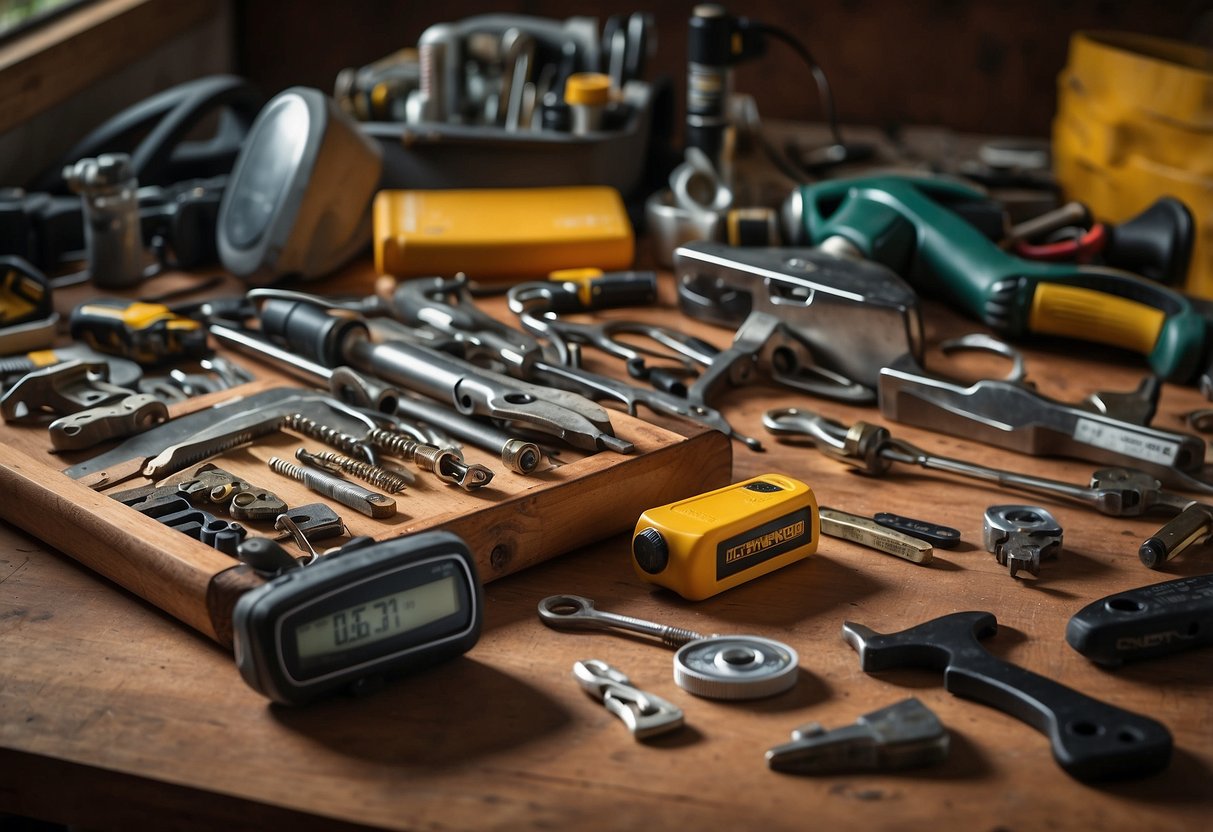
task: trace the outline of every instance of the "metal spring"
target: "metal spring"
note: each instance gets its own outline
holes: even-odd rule
[[[410,483],[405,477],[385,469],[336,452],[327,452],[313,453],[300,448],[296,453],[296,458],[303,462],[331,470],[335,469],[363,480],[376,487],[390,493],[399,493]]]
[[[421,443],[409,436],[398,432],[377,428],[370,431],[367,436],[367,441],[390,454],[409,461],[413,460],[416,450]]]
[[[275,473],[303,483],[309,488],[344,505],[374,518],[388,517],[396,513],[396,501],[386,495],[371,491],[320,469],[294,465],[278,457],[272,457],[266,462],[270,469]]]
[[[412,463],[423,470],[433,473],[438,479],[446,483],[457,485],[465,490],[472,491],[485,486],[493,479],[493,472],[482,464],[466,464],[454,451],[418,442],[410,436],[394,431],[373,428],[367,435],[367,442],[387,453]]]
[[[299,413],[293,413],[282,418],[282,427],[302,434],[351,455],[361,455],[364,443],[356,437],[352,436],[327,425],[319,423]]]

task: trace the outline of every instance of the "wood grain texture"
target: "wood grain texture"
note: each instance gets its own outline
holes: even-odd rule
[[[229,557],[173,531],[153,520],[121,505],[13,449],[9,441],[0,446],[0,489],[5,493],[0,515],[50,544],[73,554],[78,560],[206,634],[215,635],[204,601],[213,575],[234,565]]]
[[[1090,600],[1119,590],[1210,570],[1211,547],[1199,547],[1154,573],[1139,565],[1135,548],[1160,520],[1106,518],[1079,508],[918,471],[900,470],[881,480],[863,477],[804,448],[772,443],[763,455],[736,449],[733,480],[777,470],[807,481],[821,502],[860,514],[889,510],[959,527],[965,542],[925,568],[827,537],[813,557],[703,602],[689,603],[636,579],[623,535],[489,583],[484,636],[468,656],[410,678],[366,699],[335,699],[302,710],[270,706],[242,684],[228,654],[155,609],[20,533],[0,528],[0,747],[48,773],[82,766],[102,770],[96,779],[70,774],[73,800],[54,801],[54,788],[26,778],[0,795],[0,805],[103,828],[122,829],[141,808],[177,830],[224,826],[233,805],[254,802],[268,825],[303,814],[390,829],[661,828],[688,826],[800,830],[812,826],[885,829],[1204,829],[1213,810],[1213,664],[1206,649],[1107,672],[1087,662],[1064,643],[1065,621]],[[839,634],[846,619],[889,632],[965,608],[994,611],[1001,630],[988,644],[994,653],[1108,702],[1155,716],[1173,731],[1177,751],[1167,771],[1145,780],[1102,786],[1079,785],[1055,766],[1044,737],[1008,716],[946,693],[937,672],[905,670],[865,676]],[[692,698],[672,683],[671,652],[638,639],[555,632],[538,623],[534,605],[547,594],[585,594],[605,609],[709,632],[749,632],[786,641],[801,653],[802,675],[794,690],[766,701],[730,704]],[[861,774],[806,778],[770,773],[761,755],[808,720],[833,728],[912,694],[933,709],[952,732],[953,752],[941,766],[893,775]],[[984,508],[1003,502],[1039,502],[1065,526],[1066,549],[1033,583],[1012,580],[979,543]],[[688,727],[665,740],[641,744],[577,686],[570,673],[574,660],[607,659],[645,688],[683,707]],[[1071,401],[1095,389],[1131,389],[1143,371],[1134,359],[1095,348],[1048,345],[1027,350],[1028,371],[1046,393]],[[937,451],[1081,483],[1094,465],[1023,456],[892,424],[893,433]],[[844,419],[884,422],[876,412],[754,387],[731,392],[724,409],[742,430],[758,432],[763,409],[792,403]],[[941,367],[940,339],[974,327],[944,308],[927,306],[928,365]],[[1166,385],[1155,424],[1179,430],[1184,413],[1204,404],[1196,390]],[[960,374],[999,371],[975,358],[951,365]],[[138,779],[138,792],[110,788],[112,772]],[[720,343],[724,332],[692,325],[694,332]]]
[[[100,78],[120,69],[157,46],[217,15],[221,7],[219,0],[194,0],[185,4],[168,0],[102,0],[83,7],[0,48],[0,99],[6,103],[0,114],[0,132],[12,128],[86,88]]]
[[[1213,811],[1213,664],[1206,649],[1107,672],[1087,662],[1063,641],[1067,618],[1095,598],[1140,585],[1211,571],[1212,546],[1198,546],[1157,573],[1140,566],[1136,546],[1162,522],[1159,518],[1108,518],[1065,504],[916,470],[896,469],[882,480],[861,476],[807,448],[770,441],[765,454],[735,448],[733,481],[777,470],[810,483],[819,502],[862,515],[886,510],[958,527],[965,541],[924,567],[827,537],[812,557],[700,603],[691,603],[642,582],[632,572],[627,535],[619,535],[488,583],[484,636],[466,656],[361,699],[337,698],[302,710],[271,706],[241,683],[230,654],[145,602],[9,526],[0,526],[0,762],[32,765],[44,777],[0,778],[0,810],[19,810],[101,829],[125,829],[136,816],[170,829],[223,828],[246,802],[265,826],[291,823],[299,814],[389,829],[651,829],[683,826],[796,830],[813,827],[875,828],[1204,830]],[[888,632],[967,608],[994,612],[1001,630],[987,645],[994,653],[1103,700],[1156,717],[1173,732],[1177,750],[1167,771],[1145,780],[1102,786],[1080,785],[1056,767],[1044,736],[1000,712],[948,695],[937,672],[905,670],[866,676],[839,633],[846,619]],[[694,699],[672,683],[671,652],[640,639],[551,631],[536,619],[537,601],[556,592],[591,596],[600,608],[708,632],[752,633],[786,641],[801,654],[802,674],[793,691],[751,704]],[[952,732],[953,752],[943,765],[906,773],[797,777],[769,772],[762,754],[806,721],[836,728],[912,694],[934,710]],[[981,515],[990,504],[1039,502],[1065,527],[1065,550],[1034,582],[1014,581],[981,546]],[[636,684],[683,707],[688,727],[667,739],[641,745],[572,679],[572,663],[598,657],[627,672]],[[1109,350],[1054,342],[1025,348],[1029,375],[1047,395],[1073,402],[1096,389],[1130,390],[1145,372],[1139,358]],[[892,433],[934,451],[1081,484],[1097,465],[1029,457],[890,423]],[[741,431],[762,435],[761,414],[771,406],[809,407],[849,423],[857,419],[887,424],[874,409],[830,403],[759,385],[728,392],[723,410]],[[937,348],[942,339],[980,328],[935,303],[924,310],[928,367],[966,378],[1002,373],[1006,366],[991,357],[965,356],[948,363]],[[660,308],[608,313],[673,322],[719,346],[729,333],[675,316],[672,284],[664,281]],[[1207,404],[1195,389],[1165,385],[1155,425],[1182,430],[1184,414]],[[658,451],[641,475],[599,495],[631,526],[627,489],[665,475]],[[259,455],[295,446],[285,435],[232,457],[230,463],[264,471]],[[712,471],[720,450],[710,442],[682,463]],[[532,510],[522,496],[501,523],[530,528]],[[565,533],[578,519],[561,510],[536,525]],[[370,284],[356,268],[334,293]],[[72,799],[55,800],[59,781],[71,785]],[[114,777],[131,778],[138,787],[114,786]],[[431,488],[455,501],[454,490]]]
[[[417,481],[396,497],[399,513],[384,520],[370,519],[269,470],[266,463],[275,456],[291,461],[296,448],[322,449],[321,443],[288,433],[279,432],[211,458],[207,462],[280,497],[291,507],[326,502],[344,519],[348,536],[367,535],[381,539],[442,527],[465,536],[485,582],[629,529],[643,509],[727,484],[731,469],[730,445],[724,436],[688,426],[689,438],[619,412],[611,415],[616,434],[635,443],[636,455],[563,453],[566,461],[534,476],[513,475],[481,449],[466,448],[467,461],[493,466],[497,473],[491,486],[468,493],[414,468]],[[43,430],[3,426],[0,435],[8,441],[0,450],[0,485],[13,499],[0,505],[0,515],[224,644],[230,645],[230,613],[240,593],[257,582],[237,573],[213,580],[235,566],[233,559],[70,479],[41,461],[49,446]],[[275,535],[272,521],[241,521],[251,534]],[[164,480],[176,482],[191,478],[198,464]],[[222,506],[201,504],[197,507],[223,517]],[[111,491],[126,490],[147,480],[117,484]],[[264,378],[251,388],[264,389],[269,382]],[[326,541],[323,546],[340,545],[341,539]]]

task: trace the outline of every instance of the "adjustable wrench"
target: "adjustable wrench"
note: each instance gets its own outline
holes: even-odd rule
[[[1049,737],[1054,758],[1067,773],[1084,782],[1147,776],[1166,768],[1171,758],[1172,738],[1166,727],[1150,718],[1112,706],[990,654],[978,640],[995,634],[998,626],[993,613],[972,611],[948,614],[897,633],[881,634],[851,621],[843,624],[843,637],[859,654],[861,669],[868,673],[902,667],[920,667],[943,670],[945,688],[951,693],[995,707],[1032,726]]]

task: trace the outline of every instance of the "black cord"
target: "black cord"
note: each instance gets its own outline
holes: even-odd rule
[[[840,146],[844,144],[840,130],[832,91],[827,77],[824,71],[804,44],[787,30],[769,24],[754,22],[751,24],[762,33],[786,44],[807,64],[814,78],[834,143]]]

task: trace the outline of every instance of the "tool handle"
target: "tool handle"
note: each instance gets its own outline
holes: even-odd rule
[[[1147,776],[1164,768],[1169,762],[1173,740],[1165,726],[1149,718],[1104,703],[989,653],[978,639],[995,634],[998,622],[990,612],[973,611],[948,614],[897,633],[883,634],[853,622],[843,623],[843,637],[859,653],[861,668],[868,673],[903,667],[919,667],[943,670],[947,691],[1002,710],[1048,735],[1057,764],[1077,779],[1091,781]]]
[[[1182,295],[1163,286],[1129,274],[1091,267],[1021,261],[1010,265],[1020,269],[1019,282],[1027,313],[1023,326],[1028,332],[1076,338],[1127,349],[1145,356],[1154,372],[1169,381],[1190,382],[1199,370],[1199,360],[1206,343],[1207,322]]]
[[[1099,781],[1145,776],[1165,768],[1171,757],[1172,738],[1165,726],[1154,720],[1094,699],[1052,680],[1002,660],[982,650],[966,653],[963,663],[953,662],[945,670],[945,687],[951,693],[995,707],[1027,723],[1049,737],[1054,757],[1062,768],[1081,781]]]
[[[1033,333],[1066,336],[1133,350],[1146,356],[1154,372],[1169,381],[1188,382],[1195,376],[1206,339],[1206,321],[1181,294],[1131,274],[1089,267],[1028,261],[1005,252],[947,206],[984,198],[980,192],[959,183],[907,177],[882,176],[822,183],[801,188],[798,195],[804,230],[815,245],[835,236],[843,238],[865,255],[892,268],[919,290],[948,299],[988,325],[1012,337]]]
[[[1105,666],[1118,666],[1128,660],[1152,658],[1199,647],[1213,643],[1213,573],[1150,585],[1107,596],[1084,607],[1070,619],[1066,631],[1066,640],[1074,649],[1092,661]]]

